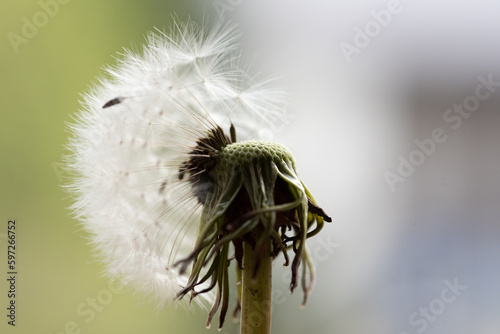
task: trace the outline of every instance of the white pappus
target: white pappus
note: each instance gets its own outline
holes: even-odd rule
[[[84,96],[83,108],[75,117],[76,123],[69,125],[73,135],[68,146],[72,153],[68,158],[68,164],[75,177],[69,186],[76,198],[73,210],[91,236],[90,240],[106,263],[110,275],[124,280],[128,284],[157,298],[162,302],[173,299],[187,280],[187,276],[179,274],[173,263],[191,253],[197,235],[200,216],[200,205],[186,179],[179,180],[179,169],[198,139],[217,124],[228,132],[231,121],[238,130],[238,138],[256,139],[263,129],[273,129],[276,121],[286,117],[283,107],[285,93],[273,87],[270,79],[258,81],[249,76],[236,42],[237,34],[233,26],[217,23],[209,30],[198,27],[194,22],[176,24],[169,35],[157,32],[150,34],[142,55],[126,52],[116,66],[107,69],[109,76],[103,79]]]

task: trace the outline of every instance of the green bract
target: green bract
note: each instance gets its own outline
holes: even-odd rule
[[[179,263],[183,272],[192,263],[191,275],[187,286],[179,294],[180,298],[192,290],[192,297],[218,286],[217,298],[209,315],[208,324],[221,304],[220,323],[221,327],[228,308],[229,284],[228,266],[231,259],[236,259],[239,269],[242,270],[243,242],[251,246],[256,258],[255,267],[251,269],[256,275],[262,258],[270,256],[274,258],[283,252],[286,267],[290,263],[288,251],[293,249],[294,255],[291,266],[292,273],[290,288],[292,293],[298,283],[298,268],[302,264],[302,286],[304,293],[304,305],[314,280],[314,268],[305,244],[306,239],[320,231],[326,221],[332,221],[316,203],[298,175],[293,157],[287,148],[279,144],[267,141],[249,141],[235,142],[235,138],[229,139],[220,128],[210,132],[207,137],[198,140],[198,147],[193,150],[191,160],[185,163],[185,168],[193,175],[191,179],[199,199],[204,203],[198,239],[191,255]],[[195,291],[194,287],[206,283],[202,291]],[[229,257],[231,244],[233,245],[234,255]],[[209,270],[202,270],[206,265]]]

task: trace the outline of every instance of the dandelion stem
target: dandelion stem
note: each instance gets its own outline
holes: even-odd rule
[[[260,261],[256,275],[254,275],[254,268],[256,264],[257,258],[255,250],[248,244],[244,242],[243,249],[243,263],[242,288],[240,334],[267,334],[271,333],[271,311],[272,297],[271,293],[272,281],[272,260],[268,250],[265,257],[259,259]]]

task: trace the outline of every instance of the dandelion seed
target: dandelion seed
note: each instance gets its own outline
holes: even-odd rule
[[[123,97],[117,97],[105,103],[102,108],[105,109],[120,103],[126,98]]]
[[[68,158],[68,164],[75,176],[69,187],[77,198],[72,208],[90,235],[90,240],[108,268],[109,275],[122,280],[129,285],[158,299],[160,304],[189,295],[191,299],[213,302],[207,325],[220,308],[219,327],[224,323],[229,301],[229,265],[234,262],[238,271],[247,270],[255,279],[264,263],[282,253],[292,272],[290,291],[298,286],[300,265],[305,302],[314,282],[314,270],[305,245],[306,239],[320,231],[325,221],[332,221],[317,204],[297,174],[295,162],[289,150],[282,145],[258,139],[259,129],[274,127],[274,120],[286,117],[283,108],[284,94],[271,86],[271,80],[259,81],[249,75],[235,43],[237,35],[231,26],[217,22],[209,31],[189,22],[183,25],[177,24],[171,35],[152,33],[142,55],[127,52],[115,67],[108,69],[109,76],[85,96],[84,107],[70,127],[73,134],[68,146],[72,153]],[[251,250],[254,262],[245,268],[245,256]],[[240,310],[240,297],[235,309]],[[215,298],[211,293],[214,288],[217,292]]]

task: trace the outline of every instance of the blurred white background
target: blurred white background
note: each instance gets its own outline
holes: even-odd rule
[[[299,295],[278,300],[275,310],[274,330],[281,333],[482,333],[499,333],[500,291],[497,285],[500,267],[500,96],[500,3],[492,1],[276,1],[235,1],[226,13],[242,28],[245,45],[279,73],[291,95],[290,111],[294,118],[275,138],[291,147],[296,156],[302,176],[320,204],[334,219],[315,240],[311,240],[313,252],[317,250],[318,274],[317,285],[306,308],[298,311]],[[286,281],[276,274],[275,289],[286,291]],[[412,173],[400,166],[402,159],[414,162]],[[437,128],[440,142],[428,143]],[[427,154],[416,145],[416,141],[427,144]],[[482,87],[480,77],[492,83]]]

